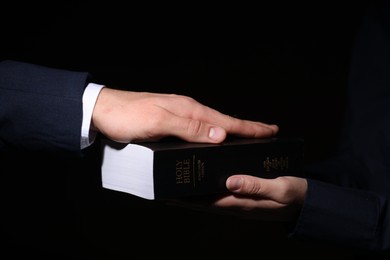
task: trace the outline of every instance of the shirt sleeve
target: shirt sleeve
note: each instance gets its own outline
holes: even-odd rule
[[[83,105],[83,114],[82,123],[81,136],[80,145],[81,149],[86,148],[92,144],[96,138],[97,132],[91,129],[92,115],[94,107],[96,103],[97,98],[100,92],[104,85],[97,84],[93,83],[89,83],[86,88],[84,92],[82,101]]]

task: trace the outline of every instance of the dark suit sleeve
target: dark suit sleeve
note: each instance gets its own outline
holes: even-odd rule
[[[323,240],[333,243],[362,250],[390,251],[390,209],[389,205],[390,191],[390,23],[390,7],[388,2],[384,1],[370,9],[362,24],[362,29],[358,35],[351,63],[351,69],[349,83],[349,91],[344,130],[342,135],[340,149],[337,155],[327,161],[308,167],[309,179],[307,196],[297,223],[290,237],[297,237]]]
[[[76,153],[80,153],[80,143],[82,116],[82,96],[89,77],[88,73],[84,72],[76,72],[51,68],[15,61],[1,61],[0,67],[0,151],[20,150],[57,151]]]
[[[314,239],[318,241],[323,241],[349,248],[362,250],[385,251],[390,251],[390,209],[388,206],[388,199],[374,192],[338,186],[323,182],[313,180],[309,180],[309,188],[307,197],[299,219],[296,225],[294,232],[290,234],[291,237],[309,239]]]

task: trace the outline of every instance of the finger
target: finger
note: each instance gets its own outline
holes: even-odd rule
[[[224,197],[217,200],[213,203],[213,206],[219,207],[238,208],[249,211],[255,209],[272,209],[279,208],[283,205],[275,201],[259,198],[247,197],[234,195],[230,195]]]
[[[252,137],[256,138],[273,136],[277,133],[279,129],[277,125],[273,125],[260,122],[241,119],[230,116],[222,113],[216,110],[206,106],[199,106],[192,111],[192,118],[200,120],[215,125],[217,125],[225,129],[228,134],[238,135],[245,137]]]
[[[210,123],[221,126],[226,130],[228,134],[236,135],[246,137],[254,138],[269,137],[275,135],[279,129],[277,125],[271,125],[260,122],[253,121],[235,118],[211,109],[211,111],[203,114],[208,116],[204,120]]]
[[[247,120],[239,119],[225,115],[221,116],[225,118],[222,118],[220,124],[215,123],[226,129],[227,133],[245,137],[258,138],[270,137],[276,135],[279,130],[278,125],[271,125],[260,122],[251,121]]]
[[[301,207],[290,207],[290,205],[276,202],[271,200],[258,198],[256,199],[246,197],[242,197],[238,195],[229,195],[231,196],[226,196],[217,200],[213,203],[213,207],[220,209],[225,209],[235,212],[241,216],[250,219],[262,220],[269,221],[290,221],[296,219],[297,213]]]

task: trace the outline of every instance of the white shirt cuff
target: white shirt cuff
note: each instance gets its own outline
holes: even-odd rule
[[[82,101],[83,105],[83,114],[80,145],[81,149],[83,149],[91,145],[94,141],[98,132],[91,130],[92,115],[95,104],[98,96],[100,92],[104,85],[101,85],[93,83],[89,83],[86,88],[84,92]]]

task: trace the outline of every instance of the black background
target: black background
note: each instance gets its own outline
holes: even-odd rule
[[[248,4],[173,3],[93,2],[54,1],[43,4],[35,2],[29,4],[16,2],[1,9],[1,59],[14,59],[64,69],[90,72],[96,82],[123,89],[188,95],[207,105],[234,116],[278,124],[281,130],[280,135],[304,137],[306,146],[306,159],[309,164],[329,156],[336,147],[344,110],[349,62],[355,34],[369,1],[345,3],[322,1],[302,4],[281,2]],[[106,190],[100,189],[98,154],[93,152],[86,158],[78,160],[47,155],[17,154],[21,164],[4,159],[2,174],[6,175],[7,189],[2,189],[6,215],[4,237],[10,241],[10,252],[32,254],[44,247],[47,251],[72,255],[79,252],[91,256],[132,256],[201,257],[214,256],[225,257],[236,255],[246,257],[271,253],[276,257],[288,254],[310,258],[315,250],[316,259],[325,259],[335,256],[351,258],[355,252],[313,242],[290,241],[285,238],[284,226],[277,223],[265,223],[217,214],[193,211],[165,205]]]

